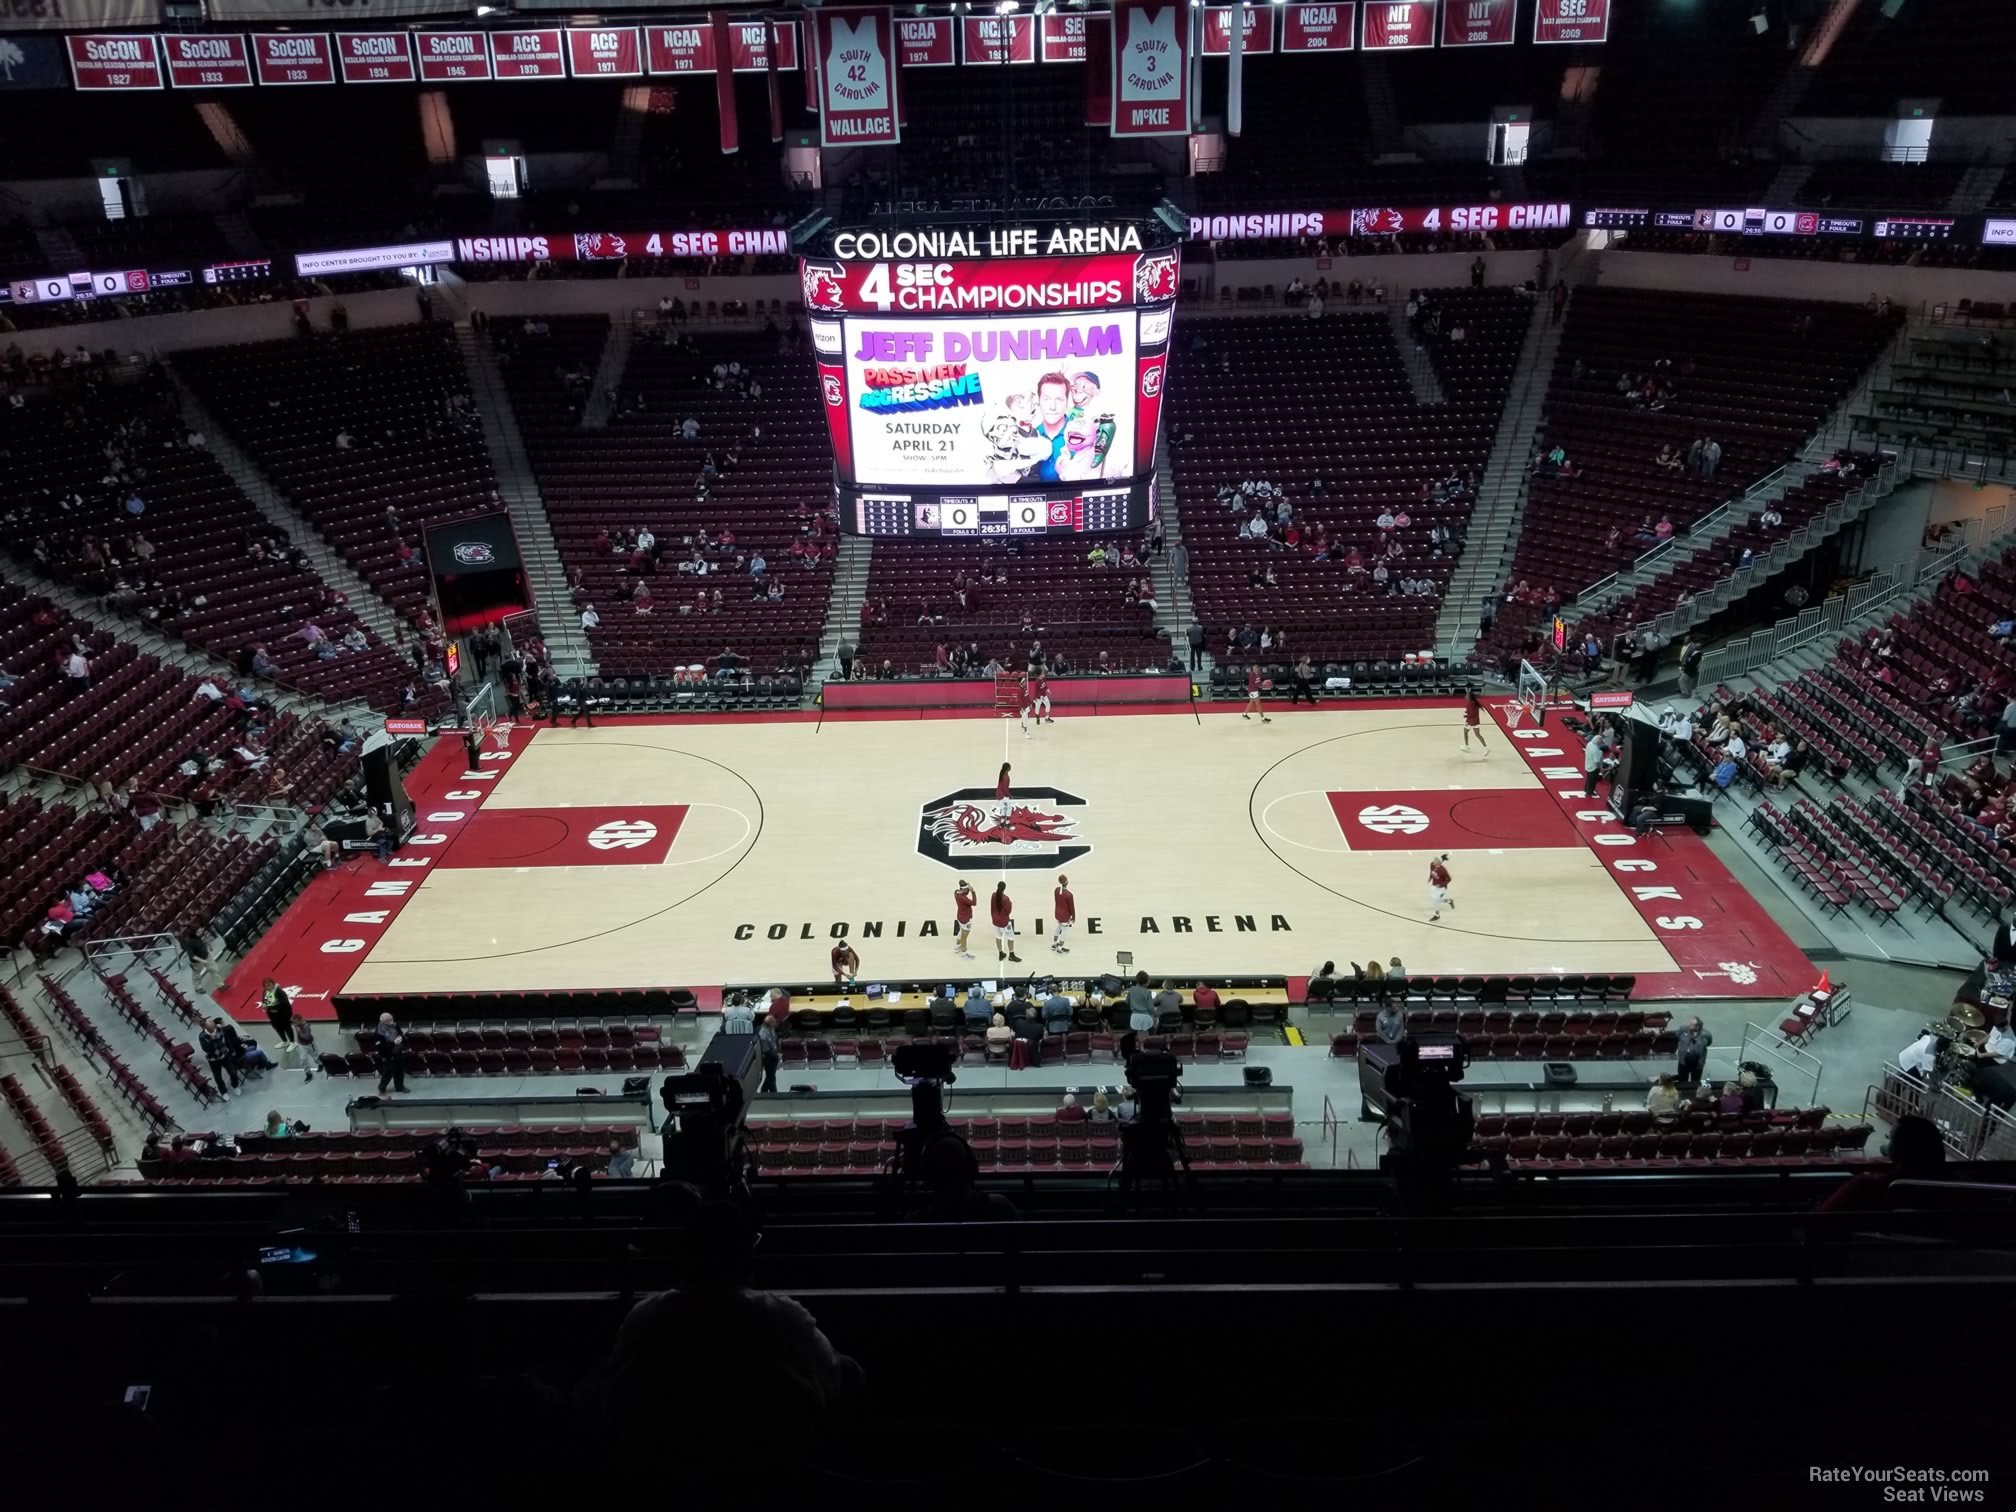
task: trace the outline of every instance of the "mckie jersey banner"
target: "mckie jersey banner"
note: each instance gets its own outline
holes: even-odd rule
[[[823,147],[836,147],[897,144],[900,139],[900,112],[897,100],[896,40],[891,10],[884,8],[821,9],[813,15]]]
[[[1192,9],[1178,0],[1122,0],[1113,13],[1112,74],[1113,136],[1188,135],[1190,127],[1189,74]]]
[[[1120,311],[1102,314],[989,320],[848,318],[843,322],[852,459],[857,481],[882,486],[990,487],[1129,478],[1135,469],[1136,312]]]

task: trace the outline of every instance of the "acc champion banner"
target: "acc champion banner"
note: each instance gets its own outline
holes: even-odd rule
[[[818,10],[813,17],[813,54],[818,72],[818,99],[823,147],[894,145],[900,141],[900,109],[897,97],[897,49],[892,12],[887,6]]]
[[[1111,135],[1122,137],[1188,135],[1190,129],[1189,66],[1191,47],[1191,8],[1177,0],[1121,0],[1113,12]]]

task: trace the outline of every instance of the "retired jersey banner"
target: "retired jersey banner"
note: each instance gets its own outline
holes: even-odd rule
[[[522,30],[500,30],[489,33],[493,75],[498,80],[564,79],[568,76],[566,55],[561,27]]]
[[[1365,50],[1404,50],[1432,48],[1435,44],[1435,0],[1367,0],[1363,8],[1364,15],[1362,45]]]
[[[1086,39],[1088,24],[1093,18],[1081,12],[1058,13],[1050,11],[1040,18],[1039,48],[1043,63],[1087,62],[1087,46]]]
[[[410,83],[415,81],[416,73],[409,33],[404,31],[340,32],[336,37],[337,56],[342,82],[346,84],[371,83]]]
[[[1181,0],[1121,0],[1113,12],[1112,68],[1113,136],[1189,135],[1190,7]]]
[[[896,44],[892,12],[887,6],[822,9],[814,13],[815,56],[818,68],[822,147],[894,145],[902,139],[897,100]]]
[[[1282,7],[1282,31],[1279,50],[1286,53],[1352,51],[1355,45],[1356,3],[1331,4],[1290,4]]]
[[[65,37],[76,89],[83,91],[162,90],[166,84],[159,42],[153,34],[84,34]]]
[[[1028,64],[1036,62],[1036,19],[1031,15],[1012,14],[1004,16],[966,17],[962,19],[962,53],[965,64],[995,65]]]
[[[1243,51],[1248,55],[1271,53],[1274,49],[1273,8],[1214,6],[1205,8],[1200,44],[1204,56],[1229,56],[1231,51],[1231,18],[1235,11],[1244,19]]]
[[[331,36],[326,33],[285,32],[254,34],[251,40],[258,81],[263,86],[330,85],[336,83],[337,71]]]
[[[1600,43],[1606,41],[1611,0],[1537,0],[1533,41],[1541,44]]]
[[[1511,45],[1514,40],[1516,0],[1444,0],[1441,44],[1444,48]]]
[[[957,64],[956,20],[950,16],[932,17],[899,17],[896,22],[899,47],[899,59],[901,67],[949,67]]]
[[[200,34],[174,34],[162,38],[169,83],[177,89],[250,87],[253,83],[251,58],[246,39],[243,35]]]

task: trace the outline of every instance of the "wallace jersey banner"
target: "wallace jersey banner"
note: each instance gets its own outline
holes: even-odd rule
[[[1125,479],[1133,475],[1135,455],[1136,311],[1125,310],[1083,315],[1038,315],[1020,319],[845,317],[843,327],[852,458],[857,481],[883,486],[992,487]]]
[[[894,22],[889,7],[822,9],[814,13],[814,55],[817,71],[823,147],[894,145],[900,141]]]
[[[1112,69],[1113,136],[1189,135],[1189,64],[1192,9],[1180,0],[1121,0],[1113,12]]]

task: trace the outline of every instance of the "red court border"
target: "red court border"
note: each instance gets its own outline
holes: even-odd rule
[[[1639,974],[1636,999],[1790,997],[1812,983],[1818,971],[1699,837],[1678,829],[1639,842],[1600,803],[1582,800],[1581,744],[1559,726],[1556,710],[1544,730],[1507,734],[1500,704],[1487,702],[1495,744],[1509,741],[1633,904],[1677,964],[1674,972]],[[260,984],[269,974],[296,995],[297,1013],[311,1020],[334,1020],[333,1000],[413,890],[385,897],[385,884],[418,883],[432,867],[432,855],[453,841],[508,764],[542,727],[517,724],[504,751],[485,751],[483,776],[467,774],[459,740],[443,736],[416,766],[407,784],[419,816],[415,839],[387,864],[364,852],[314,879],[245,957],[213,999],[238,1022],[261,1023]],[[597,727],[818,722],[818,710],[612,716],[596,720]],[[841,710],[823,717],[842,722],[999,718],[990,708]],[[1403,698],[1321,704],[1327,710],[1461,709],[1461,699]],[[1191,713],[1186,704],[1098,706],[1099,717]],[[703,1009],[719,1007],[721,984],[692,985]],[[1240,705],[1224,701],[1196,708],[1228,718]],[[1299,711],[1275,705],[1276,716]]]

